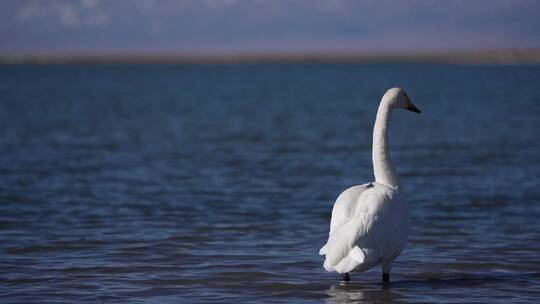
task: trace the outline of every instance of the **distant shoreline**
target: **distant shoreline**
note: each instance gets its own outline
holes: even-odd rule
[[[329,63],[435,63],[458,64],[484,64],[488,65],[505,64],[540,64],[540,49],[537,50],[499,50],[477,51],[441,52],[407,52],[335,53],[322,52],[318,53],[246,53],[224,54],[124,54],[117,53],[113,54],[0,54],[0,65],[31,64],[177,64],[181,65],[200,64],[290,64]]]

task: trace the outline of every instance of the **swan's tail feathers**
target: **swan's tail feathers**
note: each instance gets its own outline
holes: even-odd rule
[[[349,256],[353,259],[358,263],[360,264],[364,263],[365,259],[365,255],[363,251],[357,246],[356,246],[349,252]]]
[[[324,268],[329,272],[347,273],[353,271],[363,264],[366,260],[366,256],[363,250],[357,246],[356,246],[348,252],[345,258],[344,258],[334,265],[327,258],[324,264]]]
[[[326,260],[323,265],[324,269],[328,272],[333,272],[335,271],[335,267],[329,263],[328,262],[327,260]]]
[[[319,254],[320,255],[326,255],[327,250],[327,246],[326,244],[320,249]]]

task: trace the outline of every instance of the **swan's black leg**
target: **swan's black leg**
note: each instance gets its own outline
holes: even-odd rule
[[[343,273],[342,280],[343,282],[347,282],[351,280],[350,279],[349,273],[345,273],[344,275]]]
[[[384,283],[386,283],[390,282],[390,273],[383,273],[382,275],[382,279]]]

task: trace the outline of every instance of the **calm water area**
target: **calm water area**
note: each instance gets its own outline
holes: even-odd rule
[[[0,66],[0,303],[352,303],[538,303],[540,298],[540,65],[483,66],[422,64],[151,65],[8,65]],[[412,223],[408,246],[394,263],[390,285],[380,283],[380,269],[351,274],[352,282],[341,286],[339,274],[325,272],[318,250],[326,242],[332,206],[340,192],[353,185],[372,181],[371,134],[378,103],[383,93],[392,86],[402,86],[422,113],[394,112],[390,128],[390,150],[411,209]]]

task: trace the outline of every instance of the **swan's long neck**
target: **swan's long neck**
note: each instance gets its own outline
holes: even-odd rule
[[[378,110],[374,127],[373,134],[372,160],[374,169],[375,181],[390,187],[395,188],[399,187],[399,178],[394,168],[390,159],[387,132],[391,115],[391,109],[388,104],[383,100],[380,104]]]

